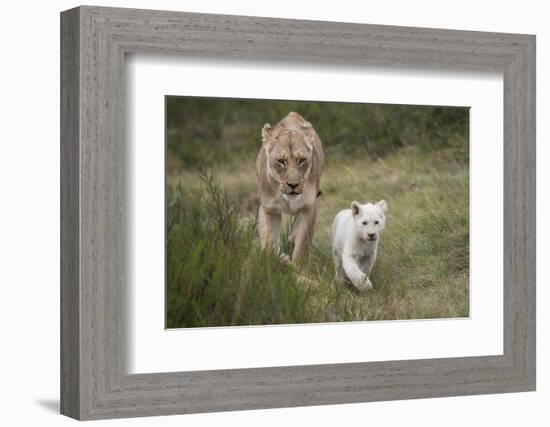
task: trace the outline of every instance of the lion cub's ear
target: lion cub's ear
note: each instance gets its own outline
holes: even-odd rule
[[[262,129],[261,136],[262,134],[262,142],[264,142],[271,137],[272,129],[271,125],[269,123],[265,123]]]
[[[382,212],[386,212],[388,206],[385,200],[381,199],[383,200],[381,200],[374,205],[379,208]]]
[[[354,216],[358,215],[361,211],[361,206],[357,201],[353,201],[351,204],[351,208],[353,216]]]
[[[313,147],[314,130],[312,125],[310,124],[312,123],[306,121],[306,122],[302,123],[300,128],[304,131],[306,144],[309,150],[312,151]]]

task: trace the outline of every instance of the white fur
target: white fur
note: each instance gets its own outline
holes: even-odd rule
[[[350,282],[358,290],[371,289],[373,286],[368,276],[373,268],[377,253],[379,239],[385,225],[387,205],[385,201],[381,200],[375,204],[369,203],[362,205],[354,201],[351,205],[351,209],[342,210],[336,216],[332,225],[332,250],[336,279]]]

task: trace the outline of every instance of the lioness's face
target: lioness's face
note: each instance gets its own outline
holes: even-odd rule
[[[288,130],[280,133],[270,141],[267,146],[268,159],[270,174],[279,184],[279,188],[281,192],[285,197],[290,198],[298,197],[303,192],[304,182],[311,168],[311,147],[306,141],[306,137],[302,132]]]

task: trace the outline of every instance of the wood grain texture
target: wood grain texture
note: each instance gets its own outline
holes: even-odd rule
[[[62,269],[62,364],[61,393],[62,413],[78,419],[93,419],[280,407],[535,390],[535,36],[231,16],[90,7],[82,7],[62,13],[62,144]],[[314,62],[349,67],[368,65],[469,70],[501,71],[504,76],[504,187],[504,355],[496,356],[209,371],[128,375],[125,368],[125,300],[127,281],[126,167],[124,55],[130,53],[172,54],[190,57],[274,61],[287,61],[297,66]]]
[[[79,279],[79,222],[79,108],[80,84],[78,76],[80,67],[79,58],[79,10],[70,10],[63,15],[61,21],[61,97],[60,162],[62,166],[61,177],[61,202],[60,211],[61,243],[61,296],[61,332],[60,343],[61,367],[60,371],[61,405],[61,412],[73,417],[78,417],[80,413],[80,385],[79,376],[80,372],[79,341],[80,298]]]

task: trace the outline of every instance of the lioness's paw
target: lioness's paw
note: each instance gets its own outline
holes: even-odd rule
[[[281,254],[280,256],[280,260],[284,263],[289,265],[293,264],[292,263],[290,256],[287,254]]]

